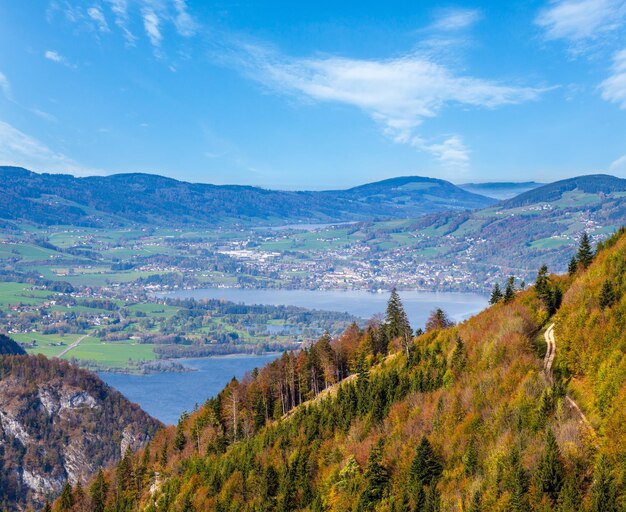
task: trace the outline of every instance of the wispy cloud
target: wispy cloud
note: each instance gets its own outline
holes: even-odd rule
[[[602,97],[607,101],[618,104],[621,109],[626,109],[626,49],[623,49],[614,55],[612,71],[612,75],[600,84],[600,88],[602,92]]]
[[[397,143],[409,144],[434,155],[443,162],[468,162],[468,152],[459,136],[450,136],[442,142],[427,141],[414,132],[426,119],[436,117],[446,107],[452,106],[492,108],[535,100],[544,92],[545,88],[510,85],[474,77],[459,75],[444,65],[418,54],[411,54],[389,60],[369,60],[332,57],[301,59],[290,58],[257,45],[244,44],[234,56],[234,63],[252,78],[277,91],[315,100],[344,103],[359,108],[382,126],[384,133]]]
[[[584,44],[597,39],[606,34],[620,28],[626,16],[626,1],[622,0],[557,0],[551,2],[549,7],[541,11],[535,21],[537,25],[544,29],[546,38],[550,40],[562,39],[574,44],[573,49],[578,51],[584,49]]]
[[[482,17],[482,13],[477,9],[449,8],[438,11],[435,22],[430,27],[431,29],[447,31],[454,31],[469,28],[478,22]]]
[[[122,32],[128,45],[134,45],[137,37],[132,33],[128,27],[129,19],[127,0],[107,0],[114,16],[115,24]]]
[[[51,122],[58,122],[58,120],[55,116],[36,107],[33,107],[29,109],[31,113],[32,113],[44,120]]]
[[[0,73],[0,88],[6,99],[11,100],[13,99],[11,87],[10,83],[6,76],[1,72]]]
[[[96,170],[83,167],[75,161],[61,153],[52,150],[44,144],[22,132],[6,122],[0,120],[0,162],[4,165],[13,165],[26,167],[33,170],[49,172],[62,172],[80,175],[103,174]]]
[[[626,173],[626,155],[624,155],[612,162],[609,168],[610,173],[611,172],[617,173],[619,172]]]
[[[90,18],[95,21],[97,25],[100,32],[109,32],[110,30],[103,11],[99,6],[94,6],[87,9],[87,13]]]
[[[149,8],[143,8],[142,13],[144,28],[152,45],[156,48],[160,48],[161,43],[162,39],[162,35],[159,27],[160,21],[155,11]]]
[[[76,66],[70,63],[65,57],[61,55],[56,51],[50,50],[46,50],[44,53],[44,57],[49,60],[53,62],[58,63],[70,68],[75,68]]]
[[[194,18],[189,14],[186,0],[174,0],[174,4],[176,15],[174,18],[174,23],[179,34],[185,37],[190,37],[194,35],[198,29],[198,24]]]

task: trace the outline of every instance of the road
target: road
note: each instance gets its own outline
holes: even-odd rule
[[[547,346],[546,353],[544,359],[544,373],[548,382],[552,383],[554,379],[552,368],[556,352],[556,340],[554,332],[554,322],[545,331],[544,336]],[[590,432],[595,434],[595,430],[577,403],[569,395],[565,395],[565,400],[572,410],[579,416],[580,420]]]
[[[80,337],[55,357],[60,358],[66,354],[66,353],[75,348],[87,337],[90,335],[88,334],[87,334]]]

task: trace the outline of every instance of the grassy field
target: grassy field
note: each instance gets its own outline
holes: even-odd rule
[[[35,305],[40,304],[50,299],[54,294],[50,292],[41,290],[30,290],[30,285],[22,283],[4,282],[0,284],[0,307],[6,307],[12,305],[22,304],[29,305]]]
[[[150,344],[139,344],[132,340],[113,342],[104,342],[96,338],[89,337],[82,341],[80,345],[66,354],[63,358],[68,359],[75,358],[81,360],[92,361],[103,367],[110,368],[124,368],[128,366],[129,361],[137,362],[142,361],[151,361],[157,359],[154,350],[154,345]]]
[[[49,335],[38,333],[25,333],[23,334],[14,334],[10,336],[19,343],[29,343],[33,341],[37,341],[37,346],[33,348],[27,348],[26,351],[30,354],[42,354],[48,357],[55,357],[83,335],[69,334],[63,336],[57,335]]]

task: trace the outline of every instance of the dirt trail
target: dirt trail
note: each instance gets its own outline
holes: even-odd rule
[[[554,379],[552,368],[556,352],[556,341],[554,331],[555,324],[553,322],[545,331],[544,336],[547,346],[546,353],[544,359],[544,373],[548,381],[552,383]],[[568,395],[566,395],[565,399],[570,408],[574,410],[579,417],[581,421],[589,431],[595,434],[595,430],[577,403]]]

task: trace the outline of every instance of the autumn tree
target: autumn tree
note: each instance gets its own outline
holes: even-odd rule
[[[426,331],[431,331],[437,329],[444,329],[450,327],[454,325],[454,323],[441,308],[436,308],[430,315],[427,321],[426,326]]]

